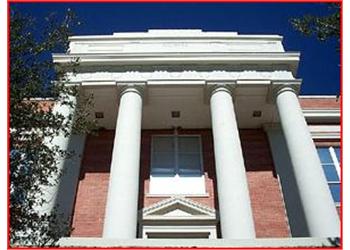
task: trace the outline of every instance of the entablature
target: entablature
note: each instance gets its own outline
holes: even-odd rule
[[[278,35],[243,35],[236,32],[208,32],[197,29],[167,29],[163,30],[149,30],[146,32],[129,32],[113,33],[113,35],[81,36],[73,36],[69,38],[70,43],[69,50],[69,54],[84,53],[113,53],[118,52],[123,53],[146,52],[152,53],[157,52],[212,52],[284,52],[282,41],[283,37]]]
[[[251,52],[247,53],[243,52],[232,52],[222,53],[218,52],[206,53],[194,53],[131,53],[125,54],[121,53],[95,54],[53,54],[53,61],[57,64],[70,66],[74,62],[78,62],[78,67],[105,66],[115,66],[160,65],[167,65],[170,69],[172,65],[192,65],[196,66],[200,65],[221,64],[235,68],[242,68],[242,66],[252,69],[259,70],[261,66],[266,69],[273,70],[277,67],[283,66],[282,70],[287,70],[296,75],[300,57],[300,53],[296,52],[271,52],[263,53]]]
[[[115,72],[91,72],[71,73],[67,73],[69,83],[85,83],[94,82],[103,84],[103,82],[146,82],[156,84],[164,83],[166,85],[167,83],[176,85],[179,82],[195,82],[199,83],[221,81],[246,81],[250,82],[254,81],[257,82],[262,80],[281,81],[295,81],[295,79],[290,71],[251,71],[247,70],[241,71],[223,71],[225,70],[217,71],[202,71],[186,70],[175,72],[163,71],[143,72],[137,71]]]

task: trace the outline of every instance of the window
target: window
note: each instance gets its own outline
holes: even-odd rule
[[[340,202],[340,181],[341,183],[340,176],[340,148],[338,147],[318,147],[317,150],[321,161],[322,167],[324,172],[331,192],[334,202],[338,205]]]
[[[201,143],[200,136],[192,135],[186,135],[160,136],[153,136],[152,140],[151,173],[150,194],[204,194],[205,192],[204,179],[202,166]]]
[[[152,239],[183,239],[185,238],[190,239],[203,238],[201,239],[209,238],[210,233],[206,232],[202,233],[204,232],[196,233],[198,232],[182,233],[175,232],[167,233],[162,233],[164,232],[158,233],[147,233],[147,238]]]
[[[184,176],[202,176],[200,141],[200,137],[196,136],[153,136],[153,142],[151,174],[153,176],[173,176],[177,175]]]
[[[147,225],[143,226],[142,230],[142,234],[141,238],[148,239],[217,239],[217,230],[215,225],[208,225],[202,222],[201,225],[192,225],[190,220],[188,226],[182,223],[178,223],[175,225],[172,223],[164,225]]]

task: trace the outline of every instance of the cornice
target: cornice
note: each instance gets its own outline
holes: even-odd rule
[[[54,63],[70,63],[73,61],[78,59],[79,64],[86,63],[112,62],[116,63],[121,62],[135,62],[135,60],[140,63],[151,61],[157,62],[158,61],[167,61],[172,62],[181,61],[181,62],[194,60],[194,62],[199,62],[204,61],[208,63],[208,61],[223,62],[237,61],[240,62],[251,62],[260,61],[264,62],[277,61],[275,62],[284,61],[288,62],[295,61],[299,62],[300,52],[256,52],[258,53],[250,52],[198,52],[183,52],[179,53],[173,52],[165,52],[163,53],[86,53],[64,54],[56,53],[52,54]]]
[[[115,72],[103,71],[105,72],[93,72],[71,73],[67,73],[67,77],[71,83],[78,82],[86,82],[84,83],[93,82],[132,82],[139,81],[137,82],[156,81],[194,81],[217,82],[217,81],[226,82],[249,80],[251,81],[256,80],[257,83],[262,80],[272,80],[275,82],[291,82],[295,80],[291,72],[287,71],[252,71],[248,70],[240,71],[227,71],[223,70],[203,71],[188,70],[182,71],[167,71],[161,70],[159,71],[147,72],[137,71]]]
[[[196,52],[170,53],[122,53],[106,54],[102,53],[98,54],[53,54],[53,59],[54,63],[69,67],[72,62],[78,62],[77,68],[88,67],[104,67],[115,66],[122,67],[125,69],[132,68],[138,65],[147,67],[151,66],[172,67],[181,66],[189,68],[201,67],[211,65],[221,65],[222,68],[228,67],[239,68],[249,68],[252,70],[258,70],[263,69],[268,70],[275,69],[292,71],[293,75],[296,75],[300,57],[300,53],[284,52],[263,52],[259,53],[243,52],[208,53]]]
[[[340,109],[304,109],[302,110],[305,117],[339,117],[340,119]]]
[[[173,30],[150,30],[147,32],[123,32],[113,33],[113,35],[96,35],[74,36],[68,37],[69,41],[100,41],[123,40],[157,40],[162,39],[171,40],[175,39],[177,40],[181,39],[208,40],[208,39],[215,40],[219,39],[222,40],[257,40],[278,41],[282,41],[283,36],[277,35],[264,35],[260,34],[254,35],[247,35],[239,34],[236,32],[207,32],[199,30]]]

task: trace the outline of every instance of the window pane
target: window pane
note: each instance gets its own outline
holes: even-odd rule
[[[201,171],[201,163],[200,154],[196,153],[180,153],[178,157],[179,173],[179,175],[198,176],[202,174]]]
[[[174,145],[174,141],[173,137],[166,137],[160,136],[158,137],[153,137],[152,144],[152,150],[153,148],[152,156],[151,175],[154,176],[174,176],[175,174],[175,166]]]
[[[334,165],[332,164],[325,164],[327,165],[322,165],[327,181],[339,181],[339,178],[336,170]]]
[[[329,185],[332,195],[334,202],[340,202],[340,184],[338,183],[336,184],[329,184]]]
[[[329,150],[328,146],[327,148],[317,148],[318,154],[320,158],[322,164],[323,163],[333,163]]]
[[[181,153],[199,153],[200,149],[199,141],[199,137],[187,136],[183,136],[185,137],[178,137],[178,151]]]
[[[336,155],[336,156],[338,160],[339,163],[340,161],[340,155],[341,151],[340,153],[340,147],[334,147],[334,148]]]
[[[152,169],[151,176],[156,177],[174,177],[175,175],[174,169],[173,167],[169,168],[165,168],[164,166],[160,167],[153,167]]]
[[[186,176],[200,176],[201,174],[201,168],[200,141],[199,137],[195,136],[181,136],[183,137],[178,137],[178,161],[179,175]]]
[[[153,152],[174,152],[174,138],[172,137],[160,136],[156,136],[155,138],[154,136],[152,142]]]

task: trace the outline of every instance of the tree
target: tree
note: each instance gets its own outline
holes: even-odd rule
[[[340,34],[340,10],[341,6],[338,4],[329,4],[329,7],[332,11],[332,13],[326,16],[320,16],[306,15],[300,18],[295,18],[291,19],[291,23],[294,28],[298,31],[307,36],[316,36],[318,40],[323,42],[333,38],[335,38],[338,44],[336,49],[339,50]]]
[[[50,56],[51,52],[61,52],[67,50],[68,38],[71,33],[72,28],[79,24],[74,15],[69,9],[63,20],[58,20],[54,14],[46,18],[43,30],[39,33],[35,26],[39,24],[32,18],[21,14],[15,10],[11,10],[10,17],[10,138],[9,148],[10,176],[10,222],[9,229],[11,245],[30,246],[52,246],[56,244],[58,239],[68,234],[70,230],[68,222],[60,220],[60,215],[55,211],[43,214],[38,212],[38,208],[47,202],[43,196],[43,187],[55,185],[58,177],[61,173],[57,167],[59,159],[70,157],[73,152],[67,152],[57,146],[50,146],[48,142],[61,133],[69,136],[67,128],[73,127],[75,132],[83,130],[88,131],[94,124],[87,121],[89,105],[84,104],[91,103],[89,99],[81,96],[77,87],[65,87],[64,82],[64,71],[56,68],[56,71]],[[54,102],[59,101],[64,105],[75,105],[67,99],[67,95],[73,95],[82,100],[75,108],[79,110],[77,117],[70,116],[66,118],[61,114],[52,112]],[[50,97],[51,101],[47,102],[38,101],[35,97]],[[53,85],[54,81],[61,82]],[[72,62],[72,67],[77,63]]]

